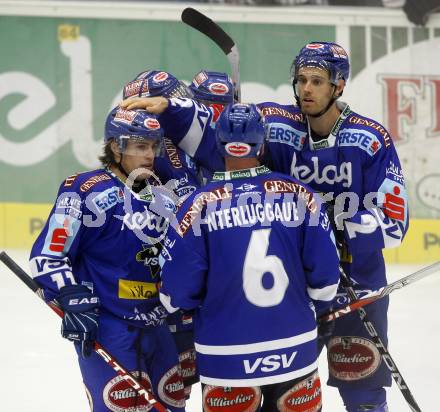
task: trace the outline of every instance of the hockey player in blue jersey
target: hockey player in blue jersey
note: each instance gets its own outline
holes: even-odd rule
[[[233,103],[234,86],[231,79],[226,73],[202,70],[195,75],[189,87],[192,92],[194,100],[196,100],[212,110],[213,114],[212,120],[214,124],[226,105]]]
[[[213,129],[215,127],[215,123],[226,105],[233,103],[234,97],[234,86],[230,77],[226,73],[203,70],[195,75],[189,87],[193,95],[193,99],[199,103],[207,107],[212,113],[210,125]],[[209,169],[200,164],[197,163],[199,168],[202,179],[204,184],[211,180],[214,170]]]
[[[336,293],[339,277],[337,253],[329,219],[320,209],[321,204],[308,187],[291,177],[270,171],[266,166],[260,166],[257,158],[264,142],[263,121],[255,105],[236,104],[225,108],[217,123],[216,138],[219,152],[225,157],[226,171],[215,173],[212,182],[192,194],[179,208],[176,221],[169,230],[161,257],[162,271],[161,300],[170,312],[182,308],[194,311],[195,342],[200,378],[203,385],[203,411],[211,412],[221,409],[246,412],[303,411],[316,412],[321,410],[321,391],[317,367],[317,333],[315,311],[322,312],[328,308]]]
[[[227,74],[223,73],[203,70],[196,74],[191,84],[187,87],[172,74],[164,71],[154,70],[147,70],[137,75],[134,80],[126,84],[123,90],[123,98],[162,96],[166,98],[179,97],[191,97],[204,104],[213,113],[213,124],[223,109],[225,105],[233,101],[233,83]],[[192,330],[192,317],[187,314],[176,313],[166,318],[179,351],[179,356],[185,387],[186,396],[190,397],[191,385],[198,381],[195,359]],[[181,200],[191,193],[202,181],[206,183],[212,176],[212,172],[200,166],[180,148],[175,146],[172,142],[172,138],[165,136],[164,141],[164,156],[169,158],[174,165],[185,164],[189,167],[180,170],[182,176],[176,176],[176,170],[173,170],[173,178],[180,182],[188,182],[188,185],[179,189],[178,195]],[[190,173],[187,173],[190,165]]]
[[[123,93],[123,98],[162,96],[166,98],[177,97],[194,97],[191,89],[169,72],[157,70],[148,70],[138,74],[135,79],[124,86]],[[182,201],[200,186],[202,179],[199,169],[190,156],[185,153],[182,149],[175,146],[169,136],[165,136],[163,140],[164,149],[160,160],[167,160],[173,164],[172,176],[162,176],[166,181],[167,187],[177,186],[174,190],[180,201]],[[167,317],[167,322],[178,349],[180,366],[185,387],[185,397],[189,398],[191,391],[191,386],[198,381],[198,376],[195,359],[195,353],[192,329],[192,316],[185,313],[176,313]],[[162,246],[161,241],[156,246],[160,252]],[[171,185],[170,181],[177,182]]]
[[[155,157],[163,137],[163,132],[156,117],[143,111],[128,111],[117,108],[110,113],[106,121],[104,154],[100,157],[104,168],[70,176],[60,186],[58,197],[45,227],[32,248],[30,264],[34,278],[44,290],[46,300],[54,300],[59,303],[65,314],[62,323],[62,336],[75,342],[80,367],[92,412],[136,410],[150,410],[145,401],[91,349],[95,338],[147,387],[151,388],[156,398],[171,411],[184,412],[185,400],[176,347],[165,320],[167,313],[159,300],[157,286],[160,280],[157,270],[158,251],[156,244],[163,238],[168,225],[168,214],[173,214],[173,192],[157,184]]]
[[[382,249],[400,246],[408,227],[408,202],[402,169],[391,137],[386,129],[378,122],[355,112],[346,104],[339,101],[349,77],[349,59],[344,49],[335,43],[315,42],[303,47],[292,65],[292,80],[299,105],[282,105],[271,102],[259,104],[268,126],[268,142],[265,156],[267,165],[274,170],[289,174],[308,184],[315,190],[326,194],[326,199],[335,204],[336,225],[340,228],[338,239],[342,249],[341,261],[343,268],[354,283],[356,294],[362,295],[385,285],[387,281]],[[372,411],[387,412],[385,387],[391,384],[390,372],[358,316],[354,313],[336,321],[335,333],[328,342],[329,385],[337,387],[348,412]],[[174,137],[174,142],[207,168],[220,170],[225,165],[215,150],[215,143],[208,132],[211,116],[208,110],[196,102],[178,99],[159,100],[123,102],[123,107],[131,106],[145,108],[161,115]],[[378,331],[382,341],[387,345],[387,321],[388,299],[384,299],[366,308],[369,319]],[[334,304],[345,304],[348,298],[342,287]]]
[[[344,49],[335,43],[312,42],[304,46],[294,60],[291,71],[292,82],[298,106],[284,106],[273,103],[265,103],[260,106],[270,125],[267,157],[270,165],[276,165],[276,169],[286,172],[309,184],[313,189],[327,194],[327,199],[335,204],[334,215],[341,251],[341,264],[353,282],[356,293],[361,295],[386,285],[386,276],[382,248],[396,247],[401,243],[408,228],[408,203],[402,170],[392,139],[387,130],[378,122],[356,113],[346,104],[338,101],[349,78],[349,58]],[[333,335],[327,342],[329,366],[329,384],[337,387],[348,412],[387,412],[385,386],[391,386],[391,377],[386,362],[381,357],[358,315],[355,313],[337,321]],[[367,308],[367,316],[387,346],[387,321],[388,299],[384,299]],[[345,291],[342,287],[335,303],[340,304],[348,301]]]

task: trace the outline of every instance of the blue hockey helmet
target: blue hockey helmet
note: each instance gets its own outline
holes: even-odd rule
[[[336,86],[341,78],[347,82],[349,75],[350,68],[348,55],[342,47],[335,43],[327,42],[311,42],[304,46],[294,60],[291,67],[291,81],[295,85],[299,69],[305,67],[315,67],[323,69],[329,72],[331,83]]]
[[[181,81],[168,72],[155,70],[147,70],[137,75],[135,79],[124,86],[123,95],[123,99],[134,97],[147,97],[162,96],[167,98],[178,97],[192,97],[192,94],[188,87]]]
[[[160,124],[156,116],[143,110],[126,110],[117,106],[111,111],[107,117],[105,125],[105,134],[104,139],[106,143],[113,139],[117,142],[120,153],[124,153],[129,139],[144,140],[154,140],[160,142],[164,134]]]
[[[265,133],[264,120],[256,106],[253,104],[238,104],[228,105],[221,114],[216,125],[216,138],[217,148],[223,156],[228,156],[244,158],[257,157],[265,140]]]
[[[204,103],[213,104],[220,103],[225,105],[228,104],[233,103],[233,99],[234,87],[231,78],[225,73],[210,71],[201,71],[195,75],[189,87],[193,94],[195,99]]]

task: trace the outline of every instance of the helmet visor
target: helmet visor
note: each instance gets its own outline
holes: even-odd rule
[[[152,152],[156,158],[161,152],[161,146],[162,142],[161,138],[161,134],[157,133],[157,137],[151,136],[144,138],[137,136],[123,135],[116,139],[118,143],[118,151],[119,153],[131,156],[146,156]]]

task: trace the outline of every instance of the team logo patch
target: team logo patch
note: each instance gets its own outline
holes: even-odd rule
[[[205,81],[209,78],[208,77],[207,74],[203,71],[202,71],[198,73],[193,80],[193,84],[198,87]]]
[[[391,160],[389,164],[389,167],[386,168],[386,174],[387,178],[389,178],[402,185],[404,184],[404,177],[401,169],[399,165],[397,163],[397,165]]]
[[[144,120],[144,126],[149,129],[152,130],[156,130],[160,128],[160,124],[158,121],[158,120],[151,118]]]
[[[251,146],[245,143],[239,142],[230,142],[232,143],[227,143],[225,146],[225,152],[231,156],[238,157],[243,157],[249,154],[251,150]]]
[[[179,408],[183,408],[185,404],[184,384],[181,376],[179,366],[176,365],[167,371],[159,381],[158,389],[160,398],[164,400],[168,404],[175,407]]]
[[[312,376],[301,381],[295,385],[289,390],[281,396],[277,403],[278,410],[282,412],[318,412],[322,406],[322,393],[320,381],[318,373],[312,374]]]
[[[335,337],[330,340],[328,346],[328,350],[329,370],[331,375],[338,379],[345,381],[352,381],[366,378],[374,373],[378,368],[381,362],[381,358],[379,352],[372,341],[360,337],[347,336],[343,337]]]
[[[330,48],[331,52],[333,53],[334,57],[339,58],[348,59],[348,57],[346,51],[341,47],[337,45],[332,45]]]
[[[118,109],[115,115],[114,120],[114,121],[123,123],[128,124],[132,124],[133,121],[137,114],[137,112],[135,111],[122,109]]]
[[[124,88],[124,97],[127,98],[135,96],[139,96],[150,93],[149,92],[148,83],[143,80],[135,80],[135,81],[128,83]]]
[[[205,385],[202,396],[204,409],[205,412],[217,412],[221,411],[234,412],[255,412],[259,407],[261,400],[261,390],[257,387],[238,387],[234,388]]]
[[[104,388],[103,393],[103,399],[106,406],[111,412],[124,412],[132,410],[138,412],[146,412],[152,410],[153,406],[147,403],[146,399],[142,396],[138,396],[137,392],[126,382],[122,376],[117,376],[109,381]],[[148,375],[144,372],[142,372],[142,377],[139,382],[147,389],[151,391],[151,383]],[[132,372],[133,376],[138,377],[138,372]]]
[[[214,94],[219,95],[223,95],[229,92],[229,87],[226,85],[222,83],[213,83],[208,86],[209,91]]]
[[[168,79],[168,73],[164,72],[159,72],[153,76],[153,81],[156,82],[162,82]]]

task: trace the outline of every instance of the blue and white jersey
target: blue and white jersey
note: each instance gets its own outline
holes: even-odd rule
[[[175,200],[172,192],[161,186],[148,186],[138,194],[133,191],[108,170],[100,169],[68,177],[60,186],[57,199],[44,228],[32,248],[30,259],[32,273],[35,279],[44,290],[46,300],[52,300],[56,298],[61,287],[72,284],[84,284],[100,297],[101,311],[107,312],[130,323],[140,327],[148,327],[162,324],[167,314],[159,300],[157,285],[160,281],[158,258],[161,248],[160,243],[164,238],[168,225],[168,217],[175,212]]]
[[[408,228],[408,199],[402,169],[391,136],[380,123],[352,111],[348,105],[340,104],[341,115],[328,138],[315,142],[311,139],[307,121],[297,106],[266,102],[258,105],[268,125],[265,163],[273,170],[288,174],[307,184],[315,191],[327,194],[326,201],[336,198],[344,203],[344,236],[347,248],[341,258],[345,270],[357,285],[357,289],[376,289],[386,285],[385,266],[381,249],[400,246]],[[215,136],[210,124],[209,112],[204,106],[187,99],[171,99],[169,107],[162,116],[166,116],[175,131],[179,130],[174,142],[184,150],[189,150],[205,168],[225,170],[220,154],[216,149]]]
[[[178,308],[194,311],[195,346],[201,383],[224,386],[247,386],[271,384],[303,376],[317,368],[317,334],[315,312],[327,309],[336,293],[339,279],[338,258],[330,223],[326,214],[321,212],[320,203],[310,189],[291,177],[271,172],[265,166],[251,169],[216,173],[211,183],[193,193],[179,208],[175,221],[170,225],[161,255],[162,275],[161,300],[170,312]]]
[[[175,146],[170,138],[163,138],[163,153],[155,159],[154,168],[163,185],[173,191],[178,199],[182,201],[199,187],[201,182],[200,174],[198,168],[192,158],[180,148]]]
[[[217,150],[215,136],[215,124],[213,114],[211,110],[199,102],[185,98],[170,98],[168,107],[159,117],[160,122],[164,130],[166,136],[170,136],[172,142],[192,157],[196,163],[206,169],[206,173],[224,170],[224,159]]]
[[[385,270],[382,249],[400,246],[408,228],[408,199],[402,169],[391,137],[384,127],[377,122],[353,112],[348,105],[340,104],[341,114],[331,133],[327,138],[317,141],[311,139],[308,125],[298,107],[291,105],[280,105],[276,103],[264,103],[259,105],[268,125],[268,141],[266,155],[269,165],[276,170],[292,175],[315,190],[325,194],[331,198],[341,200],[345,211],[341,216],[344,220],[344,238],[348,249],[341,257],[345,269],[357,284],[358,289],[377,289],[386,283]]]

